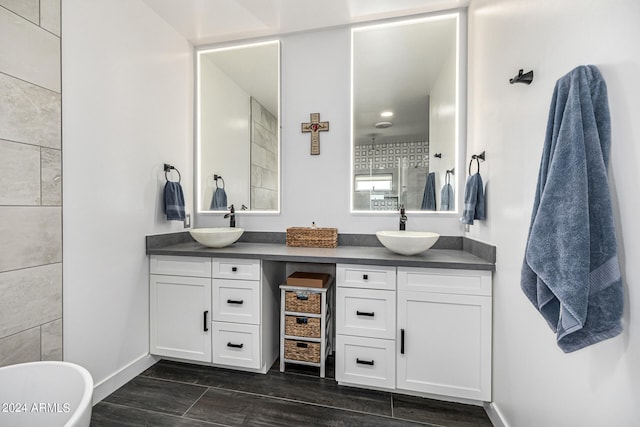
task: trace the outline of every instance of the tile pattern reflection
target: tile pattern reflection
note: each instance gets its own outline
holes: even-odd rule
[[[353,206],[355,210],[389,210],[393,211],[398,210],[401,203],[409,210],[419,210],[427,175],[429,171],[429,143],[425,141],[413,141],[411,142],[382,142],[373,144],[355,145],[353,155],[353,168],[356,182],[361,176],[382,177],[387,176],[391,178],[390,189],[373,189],[369,191],[359,191],[356,186],[353,198]]]

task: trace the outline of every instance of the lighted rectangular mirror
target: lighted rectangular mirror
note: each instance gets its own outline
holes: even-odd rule
[[[352,120],[351,199],[353,212],[392,211],[404,205],[407,210],[417,212],[456,211],[455,201],[458,188],[457,172],[460,132],[462,53],[461,45],[462,15],[457,12],[352,28]],[[392,180],[382,185],[379,177]]]
[[[199,213],[226,210],[233,204],[236,210],[246,210],[252,212],[280,212],[280,100],[280,41],[270,41],[219,48],[197,48],[196,53],[196,143],[197,209]]]

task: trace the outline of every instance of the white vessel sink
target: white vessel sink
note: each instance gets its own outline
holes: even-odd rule
[[[378,231],[376,235],[379,241],[388,249],[396,253],[403,255],[415,255],[425,251],[433,246],[440,236],[438,233],[417,231],[392,230],[394,231]]]
[[[214,248],[221,248],[232,244],[240,238],[244,231],[242,228],[228,227],[215,227],[213,228],[197,228],[189,230],[189,232],[194,239],[203,245]]]

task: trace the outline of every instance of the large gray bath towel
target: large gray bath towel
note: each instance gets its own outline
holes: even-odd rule
[[[521,287],[526,295],[556,333],[558,346],[565,352],[571,352],[617,335],[622,331],[623,296],[622,281],[618,263],[615,233],[607,174],[611,135],[606,85],[596,66],[580,66],[558,80],[553,93],[521,279]]]

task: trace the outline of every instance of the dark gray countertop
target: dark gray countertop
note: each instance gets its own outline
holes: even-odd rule
[[[495,271],[495,264],[463,250],[443,249],[432,249],[415,256],[405,256],[394,253],[383,247],[359,246],[339,246],[335,248],[320,248],[290,247],[283,244],[237,242],[227,247],[219,249],[209,248],[195,242],[186,242],[153,248],[147,248],[147,255],[199,256],[209,257],[260,259],[270,261],[325,263],[329,264],[338,263],[373,265],[384,265],[431,268],[439,268]]]

